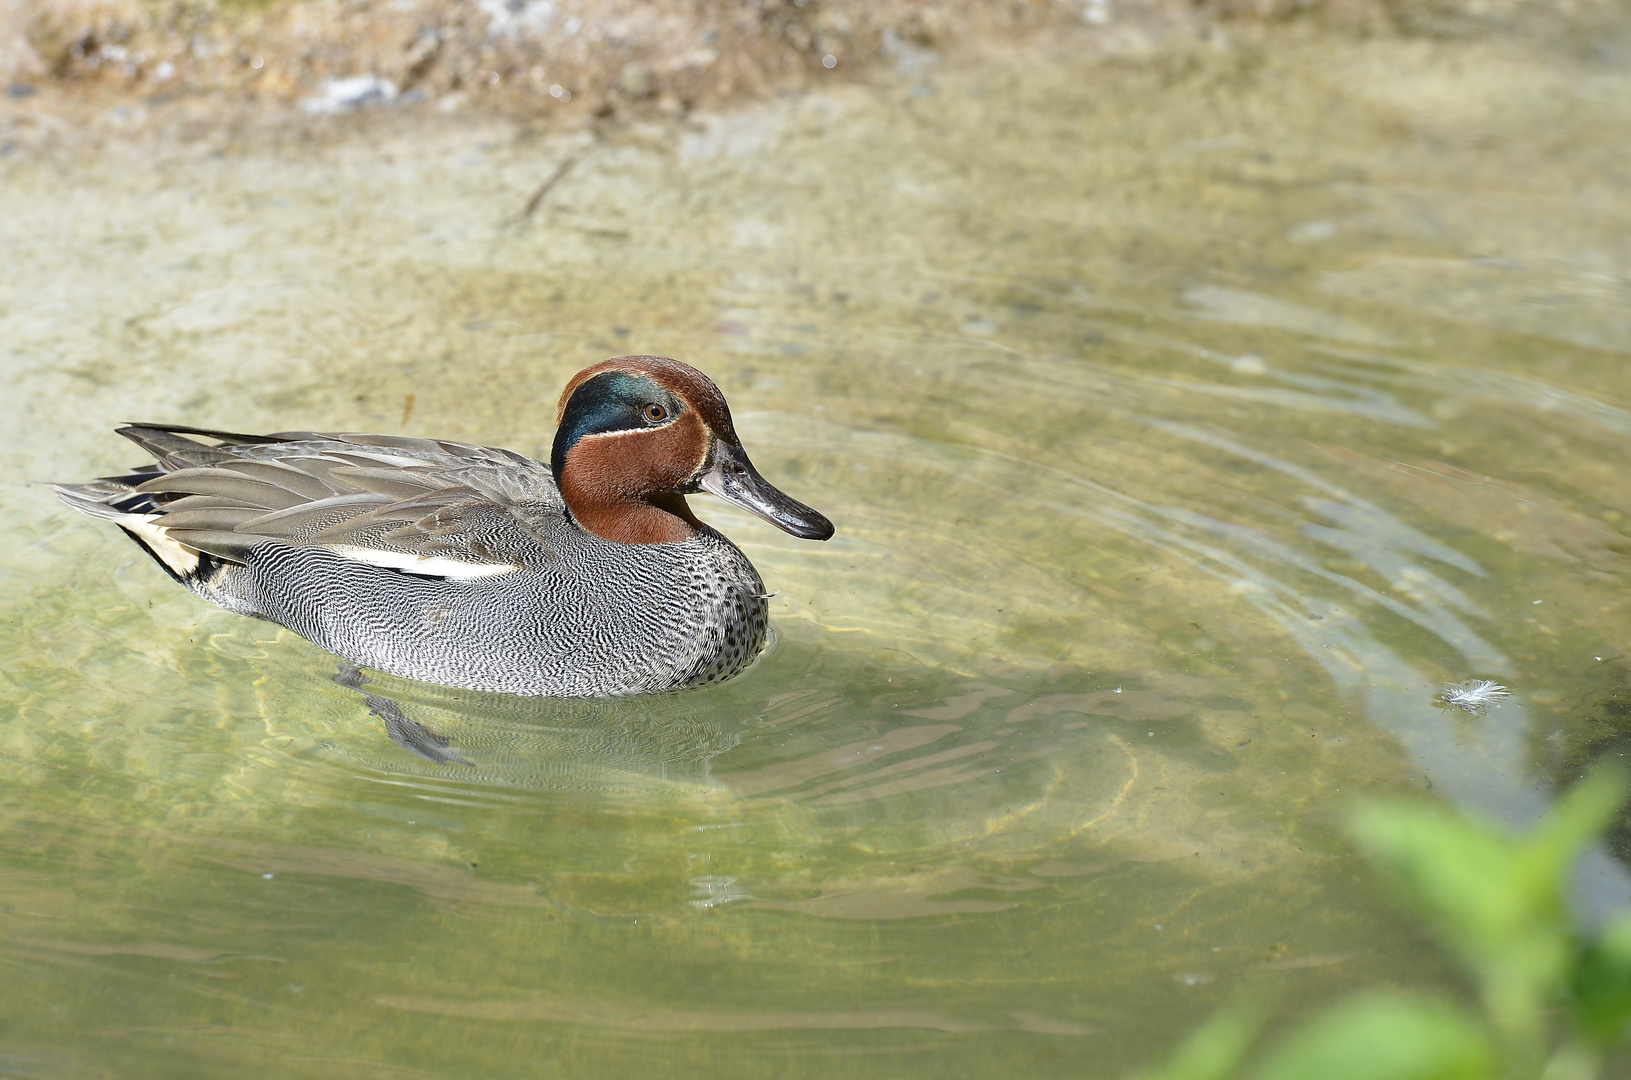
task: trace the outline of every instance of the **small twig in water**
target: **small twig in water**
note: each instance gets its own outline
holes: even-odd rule
[[[548,193],[556,186],[579,161],[577,156],[566,158],[538,188],[529,199],[514,222],[518,224],[527,220],[535,213]]]
[[[1444,684],[1441,695],[1442,704],[1476,715],[1482,715],[1489,705],[1499,707],[1500,699],[1510,695],[1504,686],[1489,680],[1469,680],[1464,682]]]

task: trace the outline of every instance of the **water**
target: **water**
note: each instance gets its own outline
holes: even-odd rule
[[[0,334],[14,425],[0,440],[9,485],[0,558],[0,865],[3,1067],[22,1074],[409,1076],[1120,1075],[1241,991],[1278,995],[1286,1023],[1375,982],[1467,991],[1346,846],[1339,825],[1356,797],[1422,791],[1520,823],[1595,756],[1623,750],[1631,429],[1631,88],[1617,31],[1591,39],[1351,42],[1306,39],[1070,65],[1043,56],[788,99],[664,127],[563,134],[429,111],[200,128],[175,104],[92,118],[94,137],[8,102]],[[611,354],[675,354],[714,375],[763,474],[838,523],[832,543],[802,543],[709,498],[693,503],[749,553],[772,589],[777,645],[746,676],[717,689],[636,702],[516,702],[388,680],[341,686],[333,659],[286,632],[196,603],[114,531],[70,514],[30,481],[100,476],[137,460],[108,430],[128,418],[228,427],[406,431],[547,453],[555,395],[571,371]],[[1481,718],[1435,706],[1444,681],[1498,679],[1514,696]],[[1599,913],[1631,896],[1631,877],[1601,850],[1583,881],[1582,909]]]

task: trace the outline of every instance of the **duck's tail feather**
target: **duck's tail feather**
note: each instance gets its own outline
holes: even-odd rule
[[[141,504],[152,501],[133,490],[136,485],[158,474],[156,470],[148,473],[116,478],[104,478],[81,484],[51,484],[53,489],[65,504],[87,515],[108,520],[115,520],[128,514],[147,512],[152,508]]]
[[[164,515],[160,512],[151,494],[134,490],[137,485],[161,473],[157,466],[148,466],[122,477],[104,478],[81,484],[53,484],[53,489],[65,504],[88,515],[113,522],[180,584],[194,589],[209,583],[232,559],[219,553],[229,545],[220,543],[220,538],[211,533],[203,542],[183,529],[177,535],[159,522]]]

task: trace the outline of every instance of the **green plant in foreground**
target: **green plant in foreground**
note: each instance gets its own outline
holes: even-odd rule
[[[1606,1051],[1623,1040],[1631,1020],[1631,912],[1623,913],[1593,938],[1584,935],[1569,914],[1564,895],[1570,870],[1584,849],[1606,826],[1628,793],[1625,775],[1605,768],[1574,788],[1528,833],[1516,837],[1481,821],[1442,809],[1400,804],[1373,804],[1356,814],[1350,830],[1362,850],[1464,965],[1479,988],[1480,1015],[1434,998],[1398,993],[1370,994],[1348,1001],[1292,1033],[1248,1072],[1243,1068],[1266,1018],[1261,1010],[1242,1005],[1223,1011],[1196,1031],[1163,1067],[1143,1075],[1142,1080],[1446,1080],[1587,1080],[1598,1075]]]

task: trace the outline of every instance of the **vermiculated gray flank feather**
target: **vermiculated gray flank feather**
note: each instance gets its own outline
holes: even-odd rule
[[[410,678],[451,686],[531,696],[597,696],[656,692],[727,679],[749,664],[764,644],[768,619],[763,584],[747,558],[711,527],[684,543],[628,545],[603,540],[572,523],[547,465],[508,451],[449,442],[367,435],[296,433],[250,436],[155,425],[134,425],[120,430],[158,460],[121,477],[56,487],[66,504],[123,526],[170,574],[204,598],[236,612],[266,618],[355,663]],[[221,442],[209,446],[184,436],[202,435]]]

